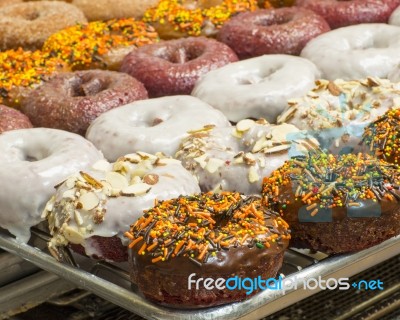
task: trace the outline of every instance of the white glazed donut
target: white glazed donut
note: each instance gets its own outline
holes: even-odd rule
[[[389,109],[400,105],[400,84],[392,83],[387,79],[368,78],[363,80],[344,81],[339,79],[334,81],[318,80],[313,90],[303,97],[288,101],[288,106],[278,119],[278,123],[290,123],[318,138],[322,148],[326,148],[335,153],[346,153],[359,150],[357,146],[361,139],[365,126],[372,122]]]
[[[96,119],[88,129],[86,136],[98,148],[102,151],[108,160],[114,161],[122,155],[138,151],[153,153],[162,152],[167,155],[174,155],[178,148],[181,140],[189,131],[199,129],[206,125],[226,126],[230,123],[222,113],[196,98],[182,95],[183,96],[170,96],[140,101],[135,102],[115,109],[105,113]]]
[[[400,27],[383,24],[361,24],[337,29],[326,33],[315,38],[308,43],[302,51],[301,56],[310,60],[315,63],[322,73],[322,78],[330,80],[340,79],[349,80],[362,79],[370,76],[374,77],[387,78],[389,73],[400,63]]]
[[[391,25],[393,25],[400,26],[400,6],[393,11],[389,19],[388,23]]]
[[[193,95],[222,111],[230,121],[236,122],[246,118],[263,118],[272,123],[285,107],[287,99],[301,96],[313,87],[314,82],[319,76],[319,72],[313,64],[305,59],[287,55],[266,55],[233,63],[212,71],[203,76],[196,84],[192,92]]]
[[[155,200],[164,200],[177,197],[181,195],[188,195],[200,192],[198,183],[190,173],[183,168],[180,161],[162,156],[140,152],[126,155],[112,164],[103,160],[96,163],[90,170],[72,175],[61,185],[57,189],[56,193],[47,204],[42,216],[48,218],[50,230],[53,237],[49,244],[49,248],[55,257],[59,257],[59,247],[68,245],[68,243],[79,244],[83,246],[87,255],[110,260],[125,260],[127,251],[120,243],[111,254],[100,248],[95,236],[106,238],[117,236],[125,243],[123,235],[129,228],[130,224],[141,216],[144,210],[153,206]],[[108,240],[102,238],[101,243]]]
[[[238,122],[236,126],[221,128],[207,128],[192,134],[183,140],[180,149],[175,156],[182,161],[183,166],[193,174],[198,180],[202,191],[235,191],[247,194],[257,194],[261,192],[262,179],[284,164],[291,157],[297,155],[303,155],[314,149],[318,149],[318,142],[314,139],[308,139],[305,134],[291,124],[271,125],[261,120],[244,119]]]
[[[40,128],[32,128],[5,132],[0,135],[0,180],[2,184],[0,192],[0,202],[1,206],[0,226],[8,230],[23,242],[28,242],[30,235],[30,228],[42,221],[41,213],[46,203],[54,192],[54,186],[62,181],[71,174],[79,170],[84,170],[98,160],[103,158],[101,153],[88,141],[78,135],[60,130]]]

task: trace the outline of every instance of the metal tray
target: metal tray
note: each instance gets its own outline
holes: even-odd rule
[[[400,253],[400,236],[388,240],[381,244],[354,254],[341,255],[329,257],[321,253],[311,254],[307,251],[290,249],[286,253],[283,267],[281,271],[286,277],[298,284],[298,290],[292,289],[285,292],[278,290],[265,290],[245,301],[212,308],[192,310],[183,310],[164,307],[152,303],[144,299],[130,283],[126,265],[122,264],[117,265],[94,261],[75,254],[70,254],[70,261],[73,265],[58,262],[44,250],[17,241],[5,231],[0,230],[0,247],[7,251],[28,261],[42,269],[55,274],[62,278],[115,304],[147,319],[190,319],[194,320],[217,319],[260,319],[320,291],[319,289],[311,290],[305,290],[301,285],[301,279],[321,277],[323,279],[345,277],[349,277],[373,266]],[[32,231],[36,238],[46,241],[49,235],[37,229]]]

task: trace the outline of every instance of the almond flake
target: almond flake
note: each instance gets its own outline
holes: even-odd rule
[[[79,201],[82,205],[82,209],[86,211],[89,211],[93,209],[97,206],[99,205],[99,199],[97,195],[93,192],[88,192],[84,194],[83,194],[79,197]]]
[[[96,162],[92,167],[94,170],[106,172],[106,171],[110,170],[111,165],[108,161],[104,160],[100,160]]]
[[[202,168],[204,169],[206,167],[207,163],[206,159],[208,158],[207,154],[203,154],[202,156],[194,158],[193,160],[197,162],[201,167]]]
[[[246,119],[239,121],[236,125],[236,129],[241,132],[243,132],[247,131],[253,127],[255,126],[255,121],[250,119]]]
[[[146,174],[143,178],[143,182],[149,185],[153,185],[157,184],[159,180],[159,176],[156,174]]]
[[[70,226],[66,226],[63,233],[64,237],[71,243],[76,244],[81,244],[84,240],[84,238],[82,234],[81,234],[72,227]]]
[[[225,162],[226,161],[216,158],[210,158],[207,163],[206,167],[205,168],[208,172],[213,173],[215,173]]]
[[[250,183],[253,183],[259,181],[260,177],[257,172],[256,168],[253,166],[251,166],[249,170],[249,173],[248,178]]]
[[[329,84],[328,82],[327,88],[332,95],[334,96],[338,96],[340,95],[342,91],[341,90],[333,81],[329,81]]]
[[[125,187],[126,188],[122,189],[121,194],[123,196],[139,196],[145,194],[150,191],[151,188],[152,187],[145,183],[137,183],[139,184],[135,184]]]
[[[77,225],[80,226],[83,224],[83,220],[81,214],[80,215],[79,211],[75,210],[74,214],[74,218]]]
[[[269,148],[264,149],[263,152],[266,153],[273,153],[282,151],[287,150],[291,148],[291,146],[286,144],[282,144],[284,145],[280,145]]]
[[[108,183],[110,183],[111,187],[114,189],[122,189],[127,186],[128,186],[128,182],[126,178],[122,175],[120,173],[114,172],[107,172],[105,178]]]

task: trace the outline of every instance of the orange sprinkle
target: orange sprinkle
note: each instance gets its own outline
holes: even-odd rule
[[[155,263],[163,259],[163,257],[162,256],[158,256],[158,257],[152,259],[151,262],[154,263]]]
[[[148,247],[147,246],[147,251],[151,252],[149,251],[152,251],[156,246],[157,248],[158,243],[156,240],[155,242]]]
[[[129,244],[128,248],[132,248],[143,239],[143,236],[141,236],[137,238]]]
[[[143,252],[144,253],[145,250],[147,246],[148,245],[144,242],[140,249],[139,249],[138,253],[140,256]]]

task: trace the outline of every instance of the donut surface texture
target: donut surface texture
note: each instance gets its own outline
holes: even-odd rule
[[[320,73],[313,63],[305,59],[286,55],[266,55],[233,63],[209,72],[198,81],[192,91],[192,95],[206,102],[217,109],[221,110],[230,120],[236,122],[246,118],[264,118],[271,123],[275,122],[277,117],[284,109],[288,99],[304,95],[314,86],[314,81],[320,77]]]
[[[98,116],[107,111],[137,100],[147,99],[147,93],[142,83],[126,74],[113,71],[99,70],[88,70],[68,73],[60,73],[30,93],[21,106],[22,111],[29,117],[34,125],[38,127],[44,127],[60,129],[84,135],[88,127]]]
[[[28,117],[19,111],[15,109],[2,105],[0,105],[0,134],[3,132],[18,129],[24,129],[31,128],[33,127]]]
[[[301,51],[310,40],[321,34],[330,30],[329,26],[323,18],[312,11],[299,8],[286,8],[259,10],[242,13],[234,17],[223,25],[217,36],[218,40],[226,44],[234,50],[240,59],[245,59],[258,56],[265,54],[281,54],[300,55]]]
[[[224,127],[229,126],[229,122],[223,114],[200,100],[190,96],[172,96],[139,101],[135,102],[108,112],[97,118],[88,129],[86,138],[93,142],[104,154],[108,160],[113,161],[125,154],[137,151],[152,153],[162,152],[167,155],[172,156],[177,152],[181,139],[189,134],[188,132],[200,129],[207,125]]]
[[[0,191],[0,201],[1,207],[0,226],[8,230],[21,241],[27,242],[30,236],[30,228],[42,221],[41,215],[46,203],[54,192],[54,186],[61,182],[74,172],[85,169],[98,160],[103,159],[102,155],[91,143],[80,136],[60,130],[41,128],[11,130],[0,134],[0,181],[5,182]]]

